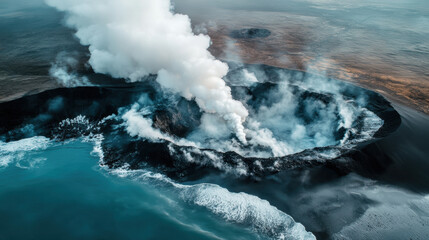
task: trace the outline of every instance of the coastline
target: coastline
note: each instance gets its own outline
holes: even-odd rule
[[[417,99],[404,93],[411,92],[418,86],[407,89],[407,84],[399,81],[394,83],[401,86],[395,91],[383,85],[389,83],[389,79],[374,79],[362,77],[357,79],[349,78],[339,78],[336,74],[331,74],[326,77],[334,78],[338,80],[347,82],[366,89],[372,91],[379,93],[395,106],[397,105],[404,106],[429,116],[429,104],[425,103],[429,101],[429,95],[424,94],[416,95]],[[0,80],[0,103],[8,102],[30,95],[37,94],[42,92],[59,88],[63,88],[54,79],[48,76],[39,76],[35,77],[31,76],[14,76],[9,79],[6,77]],[[270,62],[265,62],[245,61],[244,64],[260,64],[305,72],[303,69],[291,68],[281,64],[270,64]],[[20,78],[20,85],[13,84],[16,78]],[[224,61],[229,61],[232,60],[218,56],[218,58]],[[337,74],[344,76],[345,73],[342,73],[337,70]],[[378,80],[385,80],[377,84],[373,84]],[[319,73],[310,71],[310,73],[317,75]]]
[[[266,11],[212,8],[195,11],[186,8],[178,10],[189,15],[193,21],[194,32],[208,34],[212,41],[209,51],[217,58],[224,61],[239,62],[247,64],[260,64],[312,73],[352,83],[356,85],[379,93],[391,101],[405,105],[429,115],[429,66],[426,62],[429,52],[425,45],[409,46],[408,40],[393,46],[386,46],[379,35],[374,35],[372,28],[366,29],[361,22],[355,22],[350,26],[342,28],[342,23],[333,23],[312,13],[277,11]],[[61,14],[56,13],[49,21],[58,29],[59,34],[45,33],[44,24],[35,26],[36,30],[40,28],[45,37],[36,46],[36,54],[25,58],[5,48],[5,55],[0,59],[5,65],[0,70],[0,102],[10,101],[23,96],[61,87],[53,78],[48,75],[50,64],[55,61],[56,51],[68,49],[84,54],[87,50],[73,38],[73,31],[60,24]],[[244,28],[261,28],[270,30],[271,35],[265,38],[239,39],[231,39],[230,32]],[[56,48],[47,54],[42,46],[56,38],[63,40],[53,43]],[[23,33],[15,33],[10,36],[3,36],[7,39],[14,37],[20,38]],[[33,34],[21,41],[34,41],[37,35]],[[41,62],[32,68],[36,60]],[[15,67],[12,63],[18,61],[19,65]],[[23,67],[30,67],[30,70],[22,70]],[[78,68],[78,72],[87,70]],[[14,69],[8,69],[9,64]],[[13,50],[14,45],[8,47]],[[51,11],[49,8],[42,11]],[[370,42],[374,38],[374,43]]]
[[[429,239],[429,147],[429,41],[429,4],[423,0],[377,1],[274,0],[269,2],[253,0],[169,0],[156,2],[132,1],[128,4],[93,2],[86,7],[85,1],[77,0],[75,5],[91,11],[74,19],[94,18],[88,36],[106,43],[99,52],[77,36],[81,28],[67,28],[65,15],[72,16],[46,5],[45,0],[6,0],[5,8],[0,9],[0,79],[0,219],[0,236],[18,239],[62,237],[67,239],[86,238],[126,239],[130,238],[247,239]],[[171,16],[171,11],[183,25],[157,18],[158,11],[145,11],[163,2],[162,15]],[[93,56],[99,53],[106,53],[98,69]],[[201,52],[185,46],[193,44],[201,47]],[[199,34],[204,43],[190,41]],[[51,0],[61,5],[61,0]]]

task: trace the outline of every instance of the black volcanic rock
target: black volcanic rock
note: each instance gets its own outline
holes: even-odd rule
[[[230,36],[230,37],[238,39],[246,39],[261,38],[265,38],[271,35],[271,33],[270,31],[266,29],[253,28],[249,28],[247,29],[243,29],[231,31]]]
[[[182,97],[175,106],[170,107],[166,109],[160,109],[155,111],[153,119],[153,123],[154,127],[159,129],[164,132],[180,137],[184,137],[196,127],[200,125],[200,119],[202,114],[197,104],[193,101],[188,101]]]
[[[316,92],[305,91],[299,95],[298,100],[298,106],[296,110],[295,114],[307,124],[316,121],[320,119],[321,112],[329,105],[334,105],[335,103],[333,97],[329,95],[325,94],[316,93]],[[335,111],[338,115],[338,109],[336,106]]]
[[[84,115],[88,119],[92,121],[98,121],[107,116],[117,112],[118,108],[137,100],[137,96],[129,93],[130,90],[134,85],[127,88],[109,88],[93,87],[63,88],[46,91],[42,93],[21,98],[13,101],[0,104],[0,134],[5,134],[5,141],[12,141],[24,137],[30,137],[25,134],[15,134],[17,128],[29,128],[26,126],[32,126],[32,133],[28,134],[48,136],[51,137],[51,133],[54,127],[58,126],[59,122],[65,119],[77,117],[79,115]],[[64,136],[74,136],[75,134],[64,134]]]
[[[176,145],[172,142],[162,140],[152,142],[148,140],[130,136],[123,127],[123,121],[119,116],[140,101],[143,93],[148,99],[150,111],[144,117],[152,119],[154,127],[172,136],[182,138],[200,125],[201,112],[195,101],[189,101],[179,96],[172,98],[166,97],[154,80],[145,82],[107,87],[84,87],[52,90],[0,104],[0,140],[7,142],[38,135],[45,136],[61,141],[82,136],[86,136],[97,133],[102,133],[104,137],[101,145],[104,152],[104,160],[107,167],[116,168],[127,164],[131,169],[154,168],[172,178],[182,181],[202,178],[210,172],[235,171],[243,167],[251,178],[259,178],[289,169],[298,168],[308,168],[322,165],[342,174],[367,168],[383,171],[385,165],[374,165],[371,160],[365,161],[358,154],[362,152],[358,149],[351,151],[332,146],[310,149],[294,154],[282,157],[260,159],[253,157],[242,156],[234,152],[220,152],[216,149],[201,149]],[[303,79],[312,76],[307,73],[261,65],[245,65],[246,69],[258,68],[259,72],[254,71],[260,83],[250,86],[230,86],[235,99],[243,100],[250,111],[255,110],[262,106],[269,106],[281,100],[281,95],[276,95],[279,82],[287,75],[289,87],[298,100],[296,116],[306,122],[318,121],[325,106],[336,107],[335,98],[329,94],[314,92],[313,90],[299,87]],[[345,99],[362,99],[359,104],[378,115],[384,122],[375,137],[384,137],[395,131],[402,119],[388,101],[378,94],[353,85],[336,81],[342,87],[341,94]],[[232,69],[227,78],[238,76],[243,67]],[[344,136],[344,129],[334,127],[337,140]],[[328,157],[331,151],[340,151],[342,157],[334,159]],[[102,119],[113,114],[118,114],[119,118]],[[215,166],[208,156],[214,156],[217,160]],[[305,103],[316,105],[316,108],[307,108]],[[357,118],[355,129],[362,129]],[[190,155],[194,161],[186,160]]]

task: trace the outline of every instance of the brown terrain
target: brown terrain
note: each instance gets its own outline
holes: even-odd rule
[[[26,95],[36,94],[44,91],[61,87],[55,80],[48,76],[19,75],[14,76],[0,75],[0,103],[9,101],[17,99],[22,97]]]
[[[275,12],[221,9],[211,9],[190,15],[197,30],[209,34],[212,40],[212,45],[209,50],[219,59],[227,61],[241,61],[245,63],[267,64],[273,66],[311,72],[351,82],[360,86],[379,92],[389,99],[407,105],[429,115],[429,51],[426,45],[402,49],[404,44],[399,39],[390,42],[380,33],[369,32],[362,25],[367,19],[344,25],[331,23],[318,16],[306,16],[283,12]],[[49,76],[12,75],[0,72],[0,102],[12,100],[27,94],[32,94],[60,86]],[[271,31],[271,35],[265,38],[241,39],[234,39],[229,36],[231,31],[245,28],[263,28]]]
[[[397,56],[391,57],[382,42],[358,39],[354,39],[355,33],[346,29],[337,29],[331,26],[321,24],[317,18],[271,12],[260,12],[236,11],[232,15],[226,10],[224,14],[220,13],[210,25],[205,25],[207,32],[211,37],[213,43],[209,50],[219,59],[233,61],[239,59],[245,63],[263,64],[285,68],[325,74],[326,76],[351,82],[363,87],[380,93],[389,99],[410,106],[429,115],[429,71],[428,62],[419,62],[405,56]],[[272,34],[268,38],[234,39],[229,36],[230,31],[244,28],[262,28],[270,30]],[[365,46],[366,41],[373,45],[372,47]],[[380,43],[380,52],[377,48]],[[344,46],[346,40],[350,41]]]

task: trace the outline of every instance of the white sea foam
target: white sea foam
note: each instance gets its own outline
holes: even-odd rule
[[[24,169],[31,169],[36,167],[43,162],[47,160],[47,158],[41,157],[33,157],[31,158],[25,157],[18,160],[17,161],[15,165],[16,167]]]
[[[27,158],[30,153],[46,149],[51,143],[49,139],[45,137],[37,136],[36,137],[28,138],[17,141],[8,142],[6,143],[0,141],[0,168],[9,166],[11,163],[15,163],[17,167],[26,168],[31,168],[36,166],[36,165],[44,160],[43,158],[36,157],[29,159]]]
[[[104,152],[102,148],[102,143],[104,139],[104,138],[103,134],[89,134],[91,135],[87,136],[84,138],[83,139],[84,142],[91,142],[94,144],[93,149],[91,152],[91,155],[99,158],[99,163],[102,164],[104,160]]]
[[[274,207],[270,203],[255,196],[244,193],[235,193],[231,192],[226,189],[214,184],[198,184],[189,186],[182,185],[181,197],[186,201],[205,208],[217,215],[230,222],[236,223],[250,227],[254,231],[274,239],[316,239],[313,235],[305,230],[304,226],[294,221],[292,217]]]
[[[171,190],[177,194],[184,203],[189,203],[206,209],[215,215],[229,222],[250,228],[255,232],[267,238],[274,239],[281,239],[300,240],[315,239],[313,234],[306,231],[303,225],[294,221],[292,217],[273,206],[267,201],[245,193],[233,193],[218,185],[205,183],[192,185],[184,185],[175,182],[161,174],[143,170],[129,170],[125,165],[124,167],[110,170],[111,173],[122,178],[128,178],[147,183],[162,185],[164,187]]]

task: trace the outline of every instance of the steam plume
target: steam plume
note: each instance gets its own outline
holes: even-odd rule
[[[246,142],[243,124],[248,114],[246,108],[239,102],[232,98],[230,89],[222,79],[228,71],[228,66],[214,58],[207,50],[210,44],[210,37],[201,34],[195,35],[192,31],[189,16],[173,13],[170,0],[129,0],[125,1],[109,0],[45,0],[49,5],[67,13],[66,24],[77,30],[76,35],[80,40],[81,44],[88,45],[91,56],[89,62],[96,72],[110,75],[117,78],[125,78],[131,81],[138,81],[148,74],[158,74],[157,81],[164,87],[179,93],[187,99],[194,99],[203,111],[216,114],[225,119],[242,143]]]
[[[58,83],[65,87],[91,86],[91,84],[88,79],[88,78],[84,76],[80,76],[71,70],[77,67],[78,62],[74,57],[65,52],[62,52],[58,54],[55,64],[53,63],[49,71],[50,75],[55,78]]]

